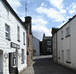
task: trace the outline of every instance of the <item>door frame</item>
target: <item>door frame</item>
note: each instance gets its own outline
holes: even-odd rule
[[[1,71],[0,69],[1,74],[3,74],[3,51],[1,49],[0,52],[1,56],[0,54],[1,64]]]

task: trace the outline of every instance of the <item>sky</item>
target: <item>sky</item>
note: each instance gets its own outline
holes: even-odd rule
[[[26,1],[27,3],[27,15],[32,17],[32,29],[33,35],[39,39],[39,40],[43,40],[42,39],[44,32],[46,36],[52,36],[51,33],[52,26],[53,27],[60,28],[63,24],[64,26],[64,22],[65,24],[68,20],[70,18],[76,14],[76,0],[8,0],[8,1],[11,6],[22,20],[23,22],[24,20],[25,15],[26,17],[25,6]]]

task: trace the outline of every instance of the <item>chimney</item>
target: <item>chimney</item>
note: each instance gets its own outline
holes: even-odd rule
[[[27,31],[29,31],[30,34],[32,34],[32,31],[31,27],[32,21],[30,20],[32,20],[31,16],[26,16],[25,19],[25,24]]]
[[[31,18],[32,20],[31,16],[26,16],[25,19],[26,24],[27,23],[31,23]]]

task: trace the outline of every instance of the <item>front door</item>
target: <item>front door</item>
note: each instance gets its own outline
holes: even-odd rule
[[[14,62],[13,57],[13,53],[9,53],[9,72],[11,73],[12,72],[13,62]]]
[[[4,52],[0,51],[0,74],[3,74],[3,53]]]

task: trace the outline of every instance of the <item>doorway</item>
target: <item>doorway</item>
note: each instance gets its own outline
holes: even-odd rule
[[[62,50],[62,63],[64,63],[64,50]]]
[[[3,74],[3,53],[0,49],[0,74]]]

